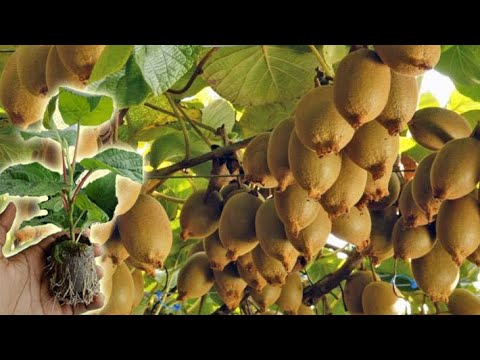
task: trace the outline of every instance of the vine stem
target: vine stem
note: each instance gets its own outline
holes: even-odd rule
[[[326,75],[329,77],[334,78],[335,75],[333,70],[327,63],[323,56],[317,49],[314,45],[308,45],[309,48],[316,57],[321,66],[324,73]]]
[[[174,111],[177,118],[180,123],[185,143],[185,159],[187,162],[190,158],[190,141],[183,117],[182,116],[177,108],[177,107],[174,101],[169,94],[165,94],[170,104],[170,105]]]
[[[182,199],[167,195],[162,193],[157,192],[153,194],[156,198],[160,198],[168,201],[171,202],[179,204],[184,204],[186,200]]]
[[[78,150],[80,138],[80,127],[81,129],[80,123],[77,123],[77,135],[76,140],[73,157],[71,166],[72,170],[72,176],[75,171],[76,163],[76,161]]]
[[[93,170],[89,170],[84,176],[76,188],[71,200],[72,202],[73,203],[74,203],[78,194],[88,178],[92,175],[94,171]]]
[[[197,134],[205,143],[210,149],[212,145],[212,144],[208,138],[202,133],[197,125],[189,118],[185,112],[181,107],[177,107],[177,108],[180,112],[184,118],[192,127]]]

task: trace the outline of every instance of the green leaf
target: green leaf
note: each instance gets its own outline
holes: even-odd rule
[[[88,197],[86,193],[80,192],[75,200],[75,206],[83,212],[86,211],[87,213],[87,219],[83,226],[90,225],[96,222],[104,223],[110,220],[110,217],[98,206]]]
[[[476,110],[480,110],[480,102],[477,102],[468,97],[461,94],[458,90],[454,90],[452,93],[448,103],[447,108],[457,113],[461,114],[469,111]]]
[[[440,105],[438,101],[435,97],[431,92],[426,92],[421,95],[419,104],[417,110],[430,107],[440,107]]]
[[[123,150],[122,149],[110,148],[96,155],[92,158],[81,160],[80,164],[84,167],[85,170],[108,170],[114,173],[128,178],[134,181],[141,183],[143,182],[143,157],[135,152]]]
[[[469,123],[471,126],[473,130],[480,121],[480,110],[472,110],[461,114]]]
[[[440,60],[435,69],[440,72],[450,77],[456,85],[471,86],[480,84],[480,46],[476,45],[455,45],[457,46],[452,46],[442,53]]]
[[[56,110],[57,106],[58,94],[57,94],[50,99],[44,114],[43,122],[43,126],[47,129],[49,129],[56,128],[53,116]]]
[[[176,217],[178,212],[179,204],[177,203],[172,202],[160,197],[156,198],[164,208],[168,216],[171,221],[175,220]],[[161,189],[157,190],[161,193],[168,196],[176,197],[176,194],[170,189],[164,185],[163,185]]]
[[[423,146],[417,144],[413,147],[404,152],[411,157],[418,163],[424,158],[430,154],[432,153],[432,151],[423,147]]]
[[[181,100],[195,95],[203,89],[209,85],[206,82],[201,76],[197,76],[194,81],[186,91],[180,94],[170,94],[176,100]],[[190,80],[196,70],[196,66],[192,66],[188,72],[180,79],[173,85],[171,87],[172,90],[180,90],[184,88]],[[200,52],[200,58],[202,55]]]
[[[18,132],[12,124],[8,121],[4,121],[0,120],[0,169],[1,169],[12,164],[31,159],[32,154],[32,150],[29,145],[24,142],[21,136],[19,136]]]
[[[69,225],[68,215],[62,207],[61,211],[49,211],[47,215],[32,218],[32,219],[25,221],[21,224],[20,229],[25,227],[30,226],[34,227],[48,224],[52,224],[57,226],[63,229],[68,229]]]
[[[100,208],[111,218],[112,218],[116,207],[118,203],[118,200],[116,196],[116,189],[115,182],[117,174],[111,173],[92,182],[86,186],[84,190],[90,200],[94,203]]]
[[[303,51],[299,48],[290,46],[239,46],[222,48],[215,53],[207,63],[202,76],[217,93],[234,104],[246,106],[261,105],[288,101],[301,96],[312,88],[315,75],[314,69],[318,66],[318,62],[312,53]]]
[[[403,137],[400,137],[400,153],[403,153],[408,151],[416,146],[416,143],[414,139],[405,137],[401,136]]]
[[[223,99],[215,101],[204,108],[203,113],[202,121],[203,123],[212,127],[215,129],[219,128],[224,124],[227,132],[231,132],[235,123],[235,110],[231,104],[227,101]],[[212,135],[211,132],[207,134]]]
[[[128,60],[132,52],[133,46],[131,45],[107,45],[103,51],[100,57],[96,63],[89,80],[91,83],[102,79],[109,75],[121,70]]]
[[[195,62],[197,58],[199,47],[194,45],[135,45],[134,50],[135,60],[141,71],[146,81],[155,94],[159,95],[163,93],[167,90],[186,74]]]
[[[19,131],[24,140],[28,140],[34,138],[47,138],[58,142],[58,140],[56,132],[51,130],[47,131],[37,132]],[[68,128],[70,129],[58,130],[59,135],[63,139],[65,139],[69,146],[74,146],[76,141],[77,133],[76,129],[72,129]]]

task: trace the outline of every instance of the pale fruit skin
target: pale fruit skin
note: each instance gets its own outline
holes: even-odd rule
[[[471,292],[465,289],[457,288],[453,292],[450,296],[448,304],[448,307],[451,313],[455,315],[480,315],[480,298],[476,296]]]
[[[18,55],[18,60],[17,69],[19,78],[21,83],[32,95],[39,96],[45,96],[48,92],[48,87],[46,81],[46,76],[45,71],[48,54],[51,46],[49,45],[24,45],[19,47],[16,51]]]
[[[480,247],[478,247],[472,254],[467,257],[467,261],[468,260],[473,263],[478,267],[480,267]]]
[[[267,282],[269,284],[273,286],[284,286],[286,278],[288,274],[285,268],[281,262],[267,255],[259,245],[252,252],[252,257],[255,265],[259,272],[262,276]]]
[[[418,86],[415,78],[401,75],[393,72],[391,74],[391,85],[388,102],[380,115],[376,119],[379,123],[387,129],[390,135],[395,135],[401,132],[406,128],[407,124],[412,118],[416,110],[418,99]]]
[[[143,299],[144,295],[144,278],[142,272],[139,270],[135,270],[131,273],[134,285],[134,299],[132,308],[138,307]]]
[[[203,245],[205,252],[208,256],[211,269],[216,270],[222,271],[226,265],[228,265],[231,261],[227,256],[228,250],[224,248],[219,238],[218,230],[204,239]]]
[[[345,284],[344,293],[344,299],[347,309],[351,315],[363,315],[362,297],[363,291],[365,287],[369,284],[374,281],[374,279],[371,271],[364,271],[360,270],[353,273],[347,280]]]
[[[100,314],[107,315],[125,315],[130,314],[135,297],[134,294],[134,283],[130,271],[125,263],[121,263],[117,268],[112,278],[112,290],[110,298],[108,302]]]
[[[312,308],[303,304],[301,304],[297,312],[297,315],[304,315],[302,316],[311,315],[316,315],[315,310]]]
[[[152,277],[156,276],[155,275],[156,270],[155,266],[154,266],[150,264],[141,262],[137,260],[132,257],[128,257],[125,261],[126,264],[139,270],[143,271],[148,275]]]
[[[403,75],[412,77],[422,75],[427,71],[433,69],[440,59],[441,51],[440,45],[375,45],[375,49],[383,62],[394,71]]]
[[[363,251],[370,244],[370,236],[372,223],[370,213],[367,209],[360,210],[354,207],[347,213],[337,218],[332,220],[332,229],[331,231],[333,235],[356,246],[359,252]]]
[[[447,143],[452,140],[468,137],[472,133],[472,128],[464,117],[449,109],[434,107],[430,107],[421,109],[417,111],[408,125],[409,130],[416,142],[426,148],[434,151],[438,151]]]
[[[459,280],[460,272],[459,268],[452,259],[449,253],[443,247],[440,241],[437,241],[431,251],[424,256],[420,258],[412,260],[412,270],[415,280],[422,291],[431,298],[432,302],[442,301],[447,303],[449,297],[456,287]]]
[[[373,180],[372,174],[368,172],[367,177],[366,185],[362,197],[359,201],[355,206],[361,209],[370,203],[374,202],[378,202],[390,195],[390,190],[389,188],[391,179],[393,175],[392,168],[388,167],[384,175],[377,180]],[[398,189],[398,193],[400,193],[400,189]]]
[[[453,260],[457,265],[461,265],[466,257],[474,253],[480,245],[480,206],[478,200],[468,195],[462,198],[454,200],[448,200],[442,203],[437,218],[436,225],[437,237],[447,252],[451,254]]]
[[[385,128],[375,121],[366,124],[357,130],[352,140],[345,149],[346,153],[352,161],[362,168],[371,173],[373,180],[377,180],[389,172],[399,152],[399,135],[390,136]]]
[[[288,147],[288,153],[290,168],[296,181],[301,187],[307,191],[309,197],[315,200],[319,200],[322,194],[326,192],[335,182],[339,175],[341,167],[341,158],[339,155],[331,154],[326,155],[319,159],[317,154],[303,145],[299,139],[295,131],[293,131],[290,138]]]
[[[51,169],[60,172],[62,171],[62,152],[60,144],[56,141],[49,139],[41,139],[39,142],[38,147],[33,151],[32,158],[33,161],[39,162]]]
[[[284,120],[277,125],[271,133],[269,143],[268,142],[267,159],[268,167],[272,175],[274,176],[278,183],[278,191],[284,191],[287,187],[295,182],[294,178],[289,166],[288,157],[288,146],[285,146],[288,142],[295,125],[295,119],[291,117]]]
[[[282,287],[276,286],[267,285],[260,291],[251,288],[251,296],[260,307],[261,307],[262,311],[266,311],[267,308],[275,303],[279,298],[282,291]]]
[[[120,237],[117,229],[113,230],[111,235],[107,242],[104,245],[104,251],[106,255],[112,258],[113,263],[117,265],[121,263],[125,260],[130,256],[128,252],[121,241],[120,242]]]
[[[190,248],[187,254],[187,258],[189,258],[195,254],[199,252],[205,252],[204,240],[197,240]]]
[[[376,265],[380,264],[383,261],[393,256],[394,254],[392,235],[393,228],[397,220],[396,209],[392,207],[380,212],[370,212],[372,226],[370,236],[370,243],[368,247],[365,251],[366,255],[370,256],[372,262]]]
[[[239,274],[250,287],[259,293],[267,284],[267,282],[259,272],[254,263],[253,258],[251,253],[246,254],[238,258],[236,263]]]
[[[139,196],[142,188],[142,184],[133,181],[126,177],[116,176],[116,196],[118,200],[114,215],[116,217],[124,214],[133,207]]]
[[[302,303],[303,295],[303,286],[301,278],[300,273],[296,272],[292,272],[287,276],[285,284],[282,288],[280,296],[275,303],[279,306],[283,313],[296,315]]]
[[[405,226],[414,228],[418,226],[427,225],[429,222],[427,215],[415,202],[412,193],[412,180],[409,180],[404,186],[400,195],[399,200],[399,208],[400,212],[404,219]]]
[[[105,48],[105,45],[56,45],[59,57],[64,65],[69,71],[77,76],[82,81],[88,80],[92,71],[94,66]]]
[[[433,163],[437,153],[432,153],[426,157],[419,163],[412,181],[412,186],[411,190],[414,201],[425,213],[429,222],[433,221],[433,216],[437,215],[439,209],[442,202],[440,199],[434,198],[430,179],[430,174]]]
[[[380,281],[376,281],[368,284],[364,289],[362,296],[362,305],[365,315],[406,315],[407,305],[406,301],[402,296],[399,290],[391,284]]]
[[[141,194],[138,198],[134,206],[126,213],[118,217],[118,226],[122,243],[124,245],[131,257],[141,262],[147,263],[159,268],[161,268],[172,247],[173,236],[167,213],[159,202],[149,195]]]
[[[380,115],[387,103],[390,91],[391,75],[390,69],[382,63],[375,52],[367,49],[360,49],[349,54],[341,61],[336,72],[335,81],[333,88],[333,96],[335,105],[338,111],[355,130],[362,125],[373,120]]]
[[[62,86],[73,88],[79,90],[85,89],[86,84],[82,81],[74,74],[67,70],[61,61],[58,54],[57,47],[52,45],[49,52],[47,59],[46,68],[46,79],[49,95],[54,95],[58,92],[58,88]]]
[[[388,195],[384,197],[378,201],[373,201],[368,204],[368,208],[371,210],[378,211],[383,210],[391,206],[398,200],[401,190],[401,184],[399,176],[395,173],[392,172],[388,184]]]
[[[214,270],[215,286],[217,290],[219,295],[230,310],[237,308],[239,306],[243,296],[244,291],[248,284],[239,276],[236,266],[233,264],[229,264],[222,271]]]
[[[205,199],[206,191],[208,190],[198,190],[188,197],[181,210],[180,217],[180,223],[182,230],[181,237],[184,241],[193,238],[202,238],[210,235],[215,232],[218,228],[220,217],[222,210],[222,200],[218,192],[214,191],[209,194],[207,199]]]
[[[210,269],[208,257],[204,252],[200,252],[191,256],[184,264],[178,275],[177,286],[179,295],[178,300],[183,301],[192,298],[198,298],[208,293],[213,286],[215,281],[214,279],[213,270]]]
[[[264,188],[274,188],[279,185],[278,181],[270,171],[267,160],[267,155],[270,136],[270,133],[263,133],[256,136],[246,147],[243,157],[243,165],[245,173],[245,180],[253,183]]]
[[[392,234],[392,238],[394,249],[394,257],[406,260],[419,258],[427,254],[432,249],[435,244],[436,240],[434,233],[428,226],[419,226],[415,228],[409,228],[405,226],[403,217],[400,217],[394,227]]]
[[[347,145],[354,135],[354,130],[349,124],[338,112],[333,102],[333,86],[321,86],[311,90],[301,98],[297,105],[295,115],[295,130],[301,142],[308,148],[316,152],[319,157],[332,153],[336,154]]]
[[[87,127],[82,129],[80,133],[80,137],[77,152],[77,159],[80,160],[84,158],[89,158],[95,156],[98,152],[99,149],[98,144],[98,139],[100,131],[100,128],[94,127]]]

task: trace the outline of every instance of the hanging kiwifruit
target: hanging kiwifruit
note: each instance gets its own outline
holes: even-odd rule
[[[129,257],[130,255],[121,241],[118,226],[114,224],[112,231],[108,240],[104,245],[104,251],[106,255],[111,257],[114,264],[117,265],[121,263]]]
[[[429,222],[433,221],[433,217],[438,213],[442,200],[434,198],[430,178],[431,167],[436,156],[436,153],[432,153],[420,161],[413,177],[411,190],[414,201],[425,213]]]
[[[188,197],[181,210],[180,217],[180,223],[182,230],[181,237],[184,241],[193,238],[202,238],[210,235],[217,230],[222,210],[222,200],[218,192],[214,191],[208,194],[207,198],[205,198],[207,190],[198,190]]]
[[[82,81],[88,80],[89,79],[94,66],[105,48],[105,45],[56,45],[59,57],[66,68],[75,75]]]
[[[114,215],[117,216],[121,215],[125,213],[133,207],[139,196],[143,185],[128,178],[120,176],[116,176],[116,183],[115,187],[116,195],[118,202],[117,206],[116,206]]]
[[[57,93],[59,87],[64,86],[80,90],[86,87],[85,82],[81,81],[76,75],[67,70],[61,61],[58,55],[57,46],[52,45],[49,51],[46,66],[46,81],[48,89],[49,95],[53,95]]]
[[[368,209],[375,211],[379,211],[387,208],[391,206],[398,200],[400,193],[401,189],[401,185],[400,178],[397,173],[392,172],[390,178],[388,185],[388,192],[389,194],[378,201],[371,201],[368,205]],[[376,181],[377,183],[380,179]],[[372,179],[373,184],[374,183]]]
[[[285,226],[286,231],[294,236],[298,236],[299,232],[314,221],[321,207],[318,201],[311,199],[303,188],[297,184],[292,184],[283,192],[279,193],[277,192],[274,197],[275,208],[279,217]]]
[[[82,160],[80,159],[92,157],[98,153],[98,140],[100,131],[100,127],[89,127],[87,128],[83,128],[81,132],[80,131],[80,136],[77,151],[77,160]]]
[[[58,142],[51,139],[41,139],[38,143],[38,148],[36,145],[32,155],[32,160],[39,162],[53,170],[62,171],[62,151],[61,146]]]
[[[397,221],[393,229],[392,236],[394,251],[394,257],[404,260],[415,259],[419,258],[427,254],[433,247],[436,241],[434,231],[425,225],[414,228],[409,228],[405,226],[403,217],[400,217]]]
[[[285,284],[282,288],[280,296],[277,300],[276,303],[283,312],[285,314],[291,314],[296,315],[301,304],[302,304],[303,294],[303,286],[301,277],[299,272],[292,272],[287,276]]]
[[[337,218],[333,219],[332,224],[332,229],[331,231],[333,235],[356,246],[358,251],[361,252],[369,245],[370,241],[371,226],[372,226],[370,213],[367,209],[359,210],[358,208],[354,207],[347,213]]]
[[[295,120],[292,116],[284,120],[277,125],[272,132],[270,138],[268,145],[267,157],[268,167],[271,173],[276,179],[278,182],[278,191],[284,191],[288,186],[293,184],[295,181],[288,162],[288,142],[295,125]]]
[[[219,193],[223,200],[225,205],[227,200],[233,192],[238,191],[243,191],[247,192],[250,188],[246,185],[235,181],[224,186],[220,189]]]
[[[347,145],[354,135],[354,130],[344,118],[340,115],[335,106],[333,100],[333,86],[322,86],[313,89],[303,96],[297,104],[295,115],[295,130],[301,142],[308,148],[316,152],[319,157],[323,156],[332,152],[336,154]]]
[[[267,285],[266,281],[259,272],[254,263],[253,258],[251,252],[239,257],[236,263],[239,274],[249,286],[259,292]]]
[[[464,138],[450,141],[439,151],[434,160],[431,168],[430,179],[434,197],[443,200],[452,200],[460,198],[470,193],[475,189],[480,177],[480,141],[474,138]]]
[[[429,220],[426,213],[418,206],[414,200],[412,193],[412,180],[409,180],[404,186],[402,190],[400,195],[398,204],[400,212],[404,220],[404,226],[416,228],[414,227],[425,225],[429,223]]]
[[[360,209],[362,209],[367,205],[373,202],[379,202],[390,195],[390,191],[389,186],[393,175],[392,168],[388,167],[384,175],[380,178],[376,180],[373,180],[372,174],[368,172],[367,175],[367,179],[364,191],[362,197],[359,201],[355,206]],[[399,194],[401,189],[398,189]]]
[[[112,279],[112,291],[108,302],[100,313],[103,315],[125,315],[130,314],[135,299],[134,288],[134,283],[130,271],[125,263],[121,263],[116,269]]]
[[[137,260],[132,257],[128,257],[125,261],[125,263],[139,270],[143,271],[149,276],[154,277],[156,274],[156,267],[150,264],[141,262]]]
[[[480,245],[472,254],[467,257],[467,261],[468,260],[473,263],[478,267],[480,267]]]
[[[45,72],[48,55],[51,45],[24,45],[19,47],[16,51],[18,55],[17,71],[21,83],[32,95],[39,96],[43,96],[48,93],[48,89]]]
[[[342,163],[340,173],[337,179],[330,189],[325,192],[321,197],[320,202],[331,218],[334,218],[342,215],[350,210],[362,197],[367,181],[367,171],[358,166],[346,155],[342,153]]]
[[[225,205],[221,214],[219,225],[219,237],[223,245],[228,251],[227,255],[231,260],[235,260],[239,257],[249,252],[258,245],[258,241],[255,230],[255,218],[257,210],[263,204],[261,199],[249,193],[238,193],[231,197]]]
[[[274,304],[279,298],[282,291],[282,287],[277,286],[273,286],[267,284],[261,291],[255,290],[257,289],[252,288],[250,293],[255,302],[259,305],[262,311],[266,311],[268,307]]]
[[[301,316],[312,315],[316,315],[315,311],[313,307],[307,306],[302,303],[299,308],[297,312],[297,315],[303,315]]]
[[[477,199],[467,195],[461,198],[454,200],[448,200],[443,202],[439,210],[436,222],[437,237],[447,252],[451,254],[452,258],[456,264],[460,266],[463,262],[465,258],[472,254],[480,245],[480,207]]]
[[[226,265],[232,261],[227,258],[227,249],[224,248],[219,238],[218,231],[215,231],[214,233],[205,238],[203,244],[204,250],[208,257],[210,266],[212,270],[218,270],[222,271]]]
[[[450,295],[456,287],[458,282],[460,273],[459,268],[452,259],[450,254],[444,249],[440,241],[437,241],[431,251],[424,256],[420,258],[412,260],[412,270],[415,280],[422,291],[431,298],[432,302],[442,301],[447,302]]]
[[[341,158],[339,155],[329,154],[319,158],[316,153],[303,145],[297,136],[296,131],[292,131],[288,147],[289,165],[296,182],[304,189],[308,192],[308,196],[316,200],[332,186],[338,177],[341,169]]]
[[[219,295],[230,310],[232,310],[238,307],[243,297],[243,294],[247,284],[239,275],[236,266],[230,262],[222,271],[214,270],[215,286],[217,290]]]
[[[288,239],[284,229],[284,225],[278,216],[274,204],[274,200],[271,198],[265,201],[259,208],[256,214],[255,223],[255,228],[257,237],[262,248],[268,255],[280,261],[284,266],[288,273],[291,271],[296,263],[299,253],[292,245]]]
[[[124,245],[131,257],[141,262],[144,262],[155,266],[161,268],[172,247],[173,237],[167,213],[161,204],[153,197],[142,193],[138,198],[135,204],[128,212],[118,217],[118,227],[122,243]]]
[[[206,240],[197,240],[192,246],[191,245],[187,254],[187,259],[199,252],[205,252],[204,241]]]
[[[377,180],[386,174],[393,165],[399,152],[399,135],[390,136],[385,128],[375,121],[366,124],[357,130],[352,140],[345,149],[346,153],[350,158],[354,162],[359,166],[372,174],[373,180]]]
[[[335,80],[333,88],[333,98],[338,111],[350,124],[354,128],[358,128],[363,124],[371,121],[381,114],[387,103],[390,91],[391,75],[390,69],[385,65],[382,62],[374,51],[366,49],[360,49],[349,54],[341,61],[336,72]]]
[[[132,271],[131,274],[133,280],[134,286],[134,299],[132,308],[138,307],[143,299],[144,295],[144,279],[143,275],[141,271],[136,269],[136,270]]]
[[[362,307],[365,315],[405,315],[407,310],[407,302],[397,287],[389,283],[381,281],[374,281],[365,286],[362,296]]]
[[[366,271],[358,270],[351,275],[347,280],[345,284],[344,293],[344,297],[343,297],[346,307],[348,311],[351,315],[363,315],[362,297],[363,291],[366,286],[374,280],[373,275],[371,271]]]
[[[279,185],[278,181],[270,171],[267,160],[267,155],[270,136],[270,133],[261,133],[254,138],[246,147],[243,157],[243,166],[245,174],[245,180],[264,188],[274,188]]]
[[[406,128],[407,124],[412,118],[417,107],[418,97],[418,86],[415,78],[402,75],[392,72],[391,75],[391,86],[388,101],[382,112],[376,119],[379,123],[387,129],[390,135],[395,135],[401,132]]]
[[[379,212],[370,212],[370,215],[372,224],[370,236],[370,243],[368,247],[364,252],[370,257],[372,262],[376,265],[389,258],[394,255],[392,236],[392,230],[397,220],[396,207],[391,207]]]
[[[403,75],[412,77],[422,75],[427,71],[433,69],[440,59],[441,51],[440,45],[375,45],[375,50],[383,62],[394,71]]]
[[[466,289],[458,288],[457,287],[449,297],[448,307],[451,313],[455,315],[480,315],[480,298],[476,296],[471,292]]]
[[[187,260],[178,274],[177,285],[179,295],[177,300],[182,301],[192,298],[200,297],[208,293],[213,286],[215,281],[212,268],[210,269],[208,257],[204,252],[200,252],[187,259]]]
[[[265,253],[259,244],[252,252],[252,257],[255,265],[262,277],[266,280],[268,284],[275,286],[281,286],[285,284],[285,280],[288,274],[281,262],[270,256]]]

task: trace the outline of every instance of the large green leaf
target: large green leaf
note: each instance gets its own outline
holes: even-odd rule
[[[116,188],[115,183],[117,174],[111,173],[92,182],[86,186],[84,190],[90,200],[94,203],[106,213],[110,218],[113,217],[114,212],[118,202],[116,195]]]
[[[90,225],[96,222],[104,223],[110,220],[110,217],[98,206],[88,197],[86,193],[80,192],[75,200],[75,206],[83,212],[86,212],[87,215],[86,220],[83,226]]]
[[[96,63],[89,80],[90,82],[94,82],[102,79],[109,75],[121,70],[128,60],[132,51],[133,47],[132,45],[107,45],[103,51],[100,57]]]
[[[231,104],[227,101],[223,99],[215,101],[204,108],[203,113],[202,122],[216,129],[224,125],[227,132],[231,132],[235,123],[235,110]]]
[[[30,159],[32,154],[32,150],[23,140],[15,129],[11,124],[11,123],[5,120],[0,120],[0,170],[9,165]]]
[[[457,113],[461,114],[470,111],[476,110],[480,110],[480,102],[475,101],[468,97],[463,95],[458,91],[454,90],[451,95],[448,103],[447,108]]]
[[[438,101],[435,97],[431,92],[426,92],[421,95],[418,107],[416,108],[421,109],[431,107],[440,107],[440,105]]]
[[[44,138],[51,139],[58,142],[57,134],[55,131],[49,130],[47,131],[37,132],[21,131],[20,133],[24,140],[28,140],[34,138]],[[65,139],[66,143],[70,146],[74,146],[76,141],[77,133],[75,129],[68,128],[63,130],[58,130],[58,134],[61,139]]]

